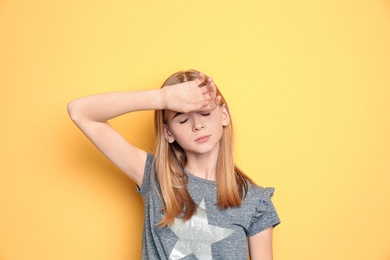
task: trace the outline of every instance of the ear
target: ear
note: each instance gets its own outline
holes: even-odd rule
[[[222,125],[224,126],[228,126],[230,123],[230,115],[227,109],[225,104],[223,104],[222,107]]]
[[[163,124],[164,131],[164,135],[167,142],[169,143],[173,143],[175,140],[168,128],[169,127],[165,124]]]

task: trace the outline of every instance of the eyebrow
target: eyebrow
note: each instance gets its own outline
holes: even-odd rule
[[[176,117],[184,113],[176,112],[172,118],[172,120]]]

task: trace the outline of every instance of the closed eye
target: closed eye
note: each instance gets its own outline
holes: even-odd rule
[[[202,116],[209,116],[210,114],[210,112],[204,112],[206,113],[201,113]]]
[[[184,119],[186,120],[179,121],[180,124],[185,124],[183,123],[187,122],[188,118]]]

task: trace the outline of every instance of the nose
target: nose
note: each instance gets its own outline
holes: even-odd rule
[[[204,127],[204,125],[202,121],[198,119],[195,119],[194,122],[193,127],[193,131],[199,131],[203,129]]]

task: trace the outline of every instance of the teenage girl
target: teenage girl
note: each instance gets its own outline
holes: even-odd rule
[[[68,103],[68,110],[71,118],[80,129],[104,155],[135,182],[144,202],[143,259],[248,259],[248,252],[252,260],[272,260],[272,237],[273,229],[280,221],[271,200],[274,188],[263,188],[258,186],[233,163],[233,127],[227,103],[211,78],[195,70],[176,72],[166,80],[161,89],[144,91],[107,93],[84,97]],[[107,121],[120,115],[141,110],[155,110],[156,149],[153,156],[127,142]]]

